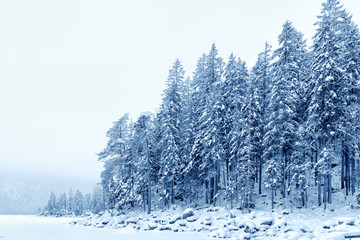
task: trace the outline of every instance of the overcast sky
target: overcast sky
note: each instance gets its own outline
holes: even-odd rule
[[[0,172],[6,172],[15,176],[19,174],[43,176],[55,178],[68,178],[93,184],[98,181],[101,167],[95,154],[101,151],[106,145],[106,132],[118,118],[128,111],[134,119],[143,111],[154,111],[159,105],[168,71],[177,57],[181,60],[190,77],[201,54],[209,51],[211,44],[215,42],[221,56],[226,60],[232,51],[247,62],[249,68],[256,62],[257,54],[263,50],[266,40],[275,47],[283,24],[287,19],[310,40],[316,30],[313,24],[320,12],[322,0],[218,0],[144,1],[76,0],[1,0],[0,5]],[[352,14],[355,22],[360,23],[360,0],[342,0],[346,8]]]

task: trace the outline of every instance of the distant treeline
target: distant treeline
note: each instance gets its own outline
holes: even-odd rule
[[[80,191],[76,190],[74,195],[72,188],[69,189],[68,194],[64,193],[57,197],[53,192],[51,194],[47,204],[41,212],[40,214],[43,215],[60,216],[73,215],[80,216],[84,214],[93,213],[97,214],[98,213],[105,210],[105,204],[104,200],[103,191],[101,187],[96,187],[92,194],[88,193],[84,194]]]

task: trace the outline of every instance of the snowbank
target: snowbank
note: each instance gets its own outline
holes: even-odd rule
[[[276,212],[256,210],[249,213],[244,213],[239,210],[229,210],[217,207],[215,208],[212,207],[203,209],[187,209],[175,208],[165,211],[156,211],[149,215],[141,212],[115,215],[108,212],[100,216],[96,215],[75,222],[78,224],[103,228],[120,228],[127,232],[132,231],[136,231],[140,232],[149,231],[164,232],[162,231],[181,232],[199,232],[214,238],[249,239],[343,239],[353,236],[360,236],[360,215],[357,211],[351,210],[324,211],[320,209],[298,209],[291,211],[278,211]]]

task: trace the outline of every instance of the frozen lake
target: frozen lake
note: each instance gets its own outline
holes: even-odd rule
[[[0,239],[9,240],[65,240],[111,240],[115,239],[124,240],[135,240],[139,239],[154,240],[178,240],[183,239],[206,240],[210,239],[202,234],[194,233],[153,232],[139,232],[128,230],[102,229],[91,227],[72,225],[68,223],[76,219],[72,218],[62,218],[44,217],[15,215],[0,215]]]

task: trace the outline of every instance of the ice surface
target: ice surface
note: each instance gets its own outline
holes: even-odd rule
[[[0,239],[9,240],[71,240],[111,240],[115,239],[128,240],[146,239],[147,240],[172,240],[189,239],[204,240],[210,238],[198,233],[185,233],[163,232],[158,232],[154,231],[150,232],[139,232],[130,227],[119,229],[98,228],[92,227],[88,227],[77,225],[72,225],[68,223],[77,219],[71,218],[61,218],[45,217],[14,215],[0,215]]]

